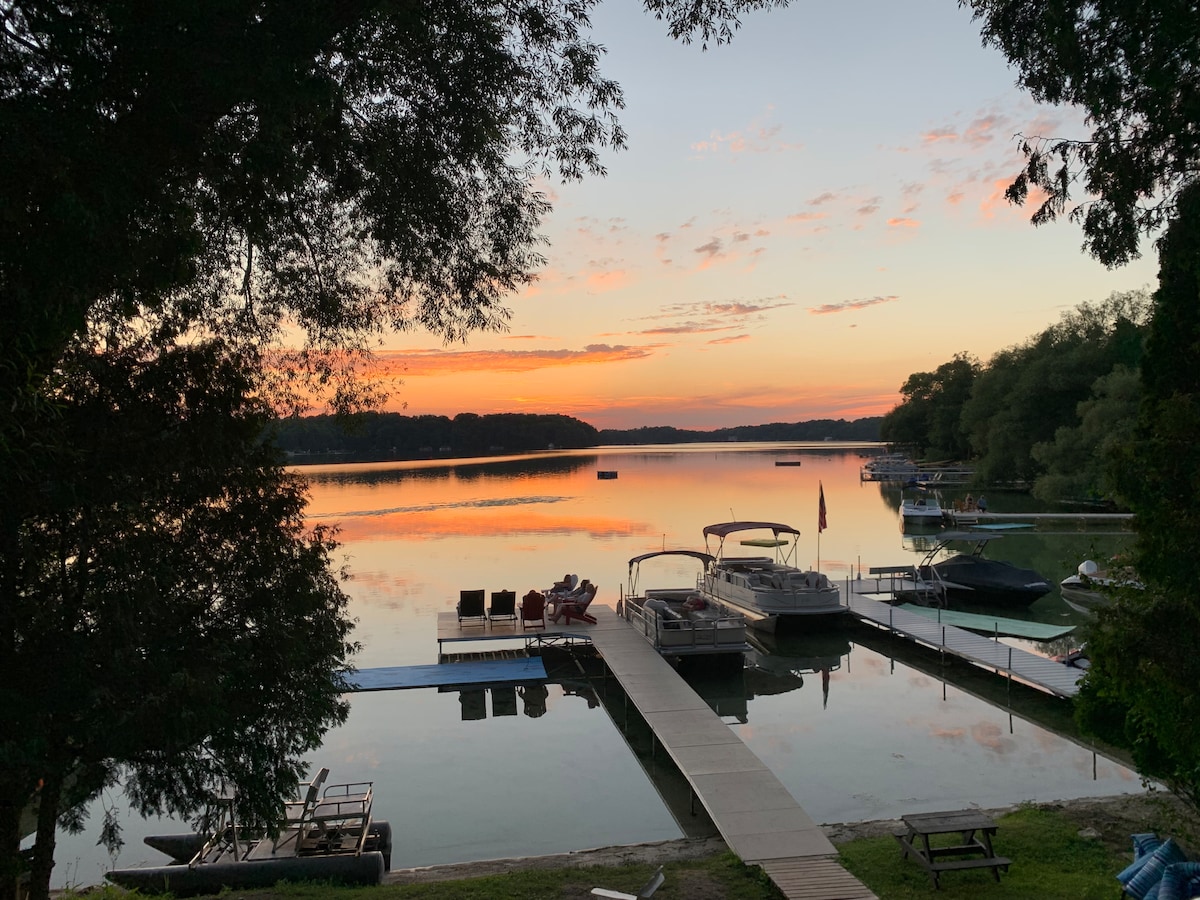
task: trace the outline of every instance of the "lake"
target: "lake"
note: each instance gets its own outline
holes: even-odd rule
[[[703,549],[702,526],[732,519],[779,521],[801,530],[796,564],[817,567],[839,582],[871,567],[912,563],[929,540],[900,533],[898,489],[859,480],[866,445],[731,443],[613,448],[482,459],[303,467],[311,483],[310,518],[339,525],[360,652],[358,668],[435,663],[437,612],[453,611],[460,589],[543,589],[567,571],[600,585],[596,603],[615,607],[630,558],[656,549]],[[688,670],[695,687],[819,823],[860,821],[932,809],[1108,795],[1141,789],[1134,771],[1053,730],[1068,718],[1066,701],[1007,693],[1001,678],[941,668],[936,657],[863,628],[846,626],[810,634],[782,635],[753,655],[746,669],[717,675]],[[616,685],[566,675],[543,691],[393,691],[353,695],[349,721],[329,734],[311,764],[331,768],[330,782],[374,780],[375,816],[392,822],[396,868],[671,839],[686,833],[669,809],[680,787],[647,754],[648,742],[635,723],[614,724]],[[1087,557],[1100,558],[1126,544],[1130,536],[1068,522],[993,543],[987,555],[1034,568],[1056,584]],[[81,836],[61,835],[53,885],[95,884],[112,863],[95,845],[97,823]],[[127,817],[120,866],[162,860],[140,842],[144,834],[188,830],[180,825]],[[697,575],[688,560],[666,558],[641,575],[642,587],[687,583]],[[1022,614],[1051,623],[1085,622],[1053,592]],[[1025,495],[987,492],[992,511],[1044,510]],[[1036,653],[1062,652],[1069,638],[1050,645],[1011,641]],[[818,485],[824,486],[828,528],[817,533]],[[615,479],[597,479],[597,470],[617,471]],[[948,489],[943,503],[967,492]]]

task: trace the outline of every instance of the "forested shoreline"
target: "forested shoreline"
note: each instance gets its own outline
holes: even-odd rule
[[[463,413],[456,416],[407,416],[397,413],[366,412],[353,416],[323,415],[283,419],[271,425],[270,438],[294,462],[339,460],[344,461],[377,461],[469,456],[618,445],[687,443],[715,441],[878,441],[882,416],[849,421],[824,419],[792,423],[774,423],[701,431],[662,426],[623,430],[599,429],[572,416],[560,415]]]
[[[1060,321],[1018,345],[999,351],[986,364],[963,352],[931,372],[913,373],[901,388],[902,402],[883,418],[880,439],[909,447],[925,458],[970,460],[980,484],[1030,484],[1034,495],[1043,500],[1116,500],[1110,463],[1113,453],[1132,438],[1142,393],[1139,372],[1150,330],[1152,300],[1147,290],[1116,293],[1100,303],[1084,303],[1062,315]]]

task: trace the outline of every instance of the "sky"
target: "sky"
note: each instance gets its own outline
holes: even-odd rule
[[[745,14],[732,44],[707,49],[671,41],[664,26],[626,0],[608,0],[593,14],[593,38],[608,49],[602,67],[624,90],[628,150],[604,154],[607,176],[578,183],[543,182],[555,209],[543,223],[546,262],[534,285],[509,298],[510,330],[447,346],[432,335],[396,334],[379,349],[380,372],[397,373],[386,408],[411,415],[509,412],[572,415],[602,429],[665,425],[702,430],[741,425],[883,415],[900,401],[899,389],[912,372],[931,371],[961,351],[983,360],[1042,331],[1080,303],[1102,301],[1113,292],[1154,287],[1157,261],[1147,240],[1140,261],[1112,271],[1082,252],[1082,231],[1066,220],[1036,228],[1027,221],[1034,207],[1010,207],[1002,193],[1022,164],[1015,135],[1086,136],[1079,109],[1039,106],[1016,86],[1016,75],[997,50],[982,47],[978,25],[954,0],[795,2],[789,8]]]

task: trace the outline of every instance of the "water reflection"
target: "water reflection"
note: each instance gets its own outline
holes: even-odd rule
[[[896,515],[877,484],[860,482],[858,451],[784,444],[601,449],[501,460],[310,467],[313,520],[340,525],[360,652],[357,667],[429,664],[437,660],[436,613],[452,611],[462,588],[541,590],[566,571],[583,574],[602,587],[596,604],[613,607],[631,557],[663,548],[700,549],[704,524],[737,518],[789,522],[802,530],[797,558],[806,567],[817,561],[817,482],[824,485],[829,527],[820,536],[821,569],[839,582],[871,567],[909,563],[919,551],[897,540]],[[1110,794],[1139,787],[1136,775],[1071,735],[1070,703],[1005,686],[1004,680],[961,664],[949,665],[871,629],[848,628],[819,636],[785,635],[758,648],[745,667],[719,673],[687,672],[697,689],[819,822],[852,821],[941,806],[999,806],[1027,800]],[[310,762],[334,768],[349,781],[375,780],[380,816],[392,822],[397,866],[418,866],[677,837],[695,826],[688,791],[612,680],[585,658],[537,689],[492,687],[481,692],[420,690],[353,695],[348,723],[330,733]],[[999,541],[996,556],[1045,573],[1054,584],[1084,559],[1106,556],[1101,537],[1033,534]],[[98,826],[79,836],[62,835],[60,860],[87,862],[55,871],[57,887],[74,871],[77,881],[92,883],[109,861],[94,848]],[[141,834],[183,829],[128,820],[121,865],[139,862]],[[1055,592],[1030,607],[1029,616],[1047,622],[1080,621]],[[803,466],[775,467],[774,460],[799,455]],[[597,480],[597,468],[620,471],[617,480]],[[993,510],[1012,498],[988,495]]]

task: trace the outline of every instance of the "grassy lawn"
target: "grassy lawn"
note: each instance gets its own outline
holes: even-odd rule
[[[1079,826],[1058,812],[1028,807],[997,819],[998,831],[993,841],[996,854],[1012,859],[1012,866],[997,884],[989,868],[942,873],[938,895],[943,900],[964,900],[987,897],[996,900],[1024,900],[1028,898],[1061,898],[1065,900],[1112,900],[1120,895],[1115,875],[1131,860],[1131,853],[1113,852],[1097,839],[1078,836]],[[903,900],[930,897],[933,883],[927,873],[912,860],[901,860],[897,842],[891,836],[853,841],[839,847],[843,864],[883,900]]]
[[[1010,869],[997,884],[988,869],[947,872],[941,876],[941,890],[934,894],[929,875],[912,860],[901,860],[897,842],[889,836],[853,840],[839,846],[842,863],[883,900],[937,897],[941,900],[1028,900],[1113,900],[1121,894],[1114,876],[1131,860],[1131,850],[1120,850],[1113,842],[1079,835],[1080,823],[1062,810],[1028,807],[1000,817],[994,843],[996,852],[1013,860]],[[360,888],[332,888],[327,885],[280,885],[272,889],[226,891],[222,900],[472,900],[586,900],[595,885],[635,893],[654,871],[653,865],[520,870],[502,875],[443,882]],[[729,852],[704,859],[666,863],[666,883],[655,895],[656,900],[777,900],[782,896],[757,868],[744,866]],[[115,900],[131,896],[111,887],[87,893],[89,900]]]

